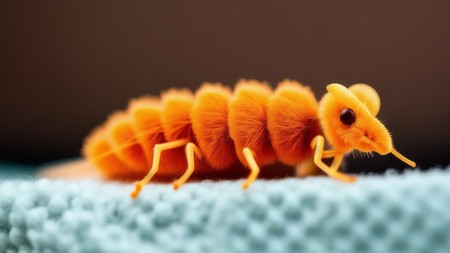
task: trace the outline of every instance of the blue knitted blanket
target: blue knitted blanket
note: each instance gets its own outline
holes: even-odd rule
[[[0,182],[0,252],[80,252],[138,252],[228,252],[347,252],[450,252],[450,167],[445,170],[432,170],[428,172],[411,171],[401,174],[389,173],[383,176],[360,176],[356,184],[344,184],[325,177],[263,181],[258,181],[247,191],[242,190],[240,181],[203,182],[187,184],[177,191],[172,190],[171,185],[159,184],[148,185],[137,200],[130,199],[128,195],[132,189],[132,185],[91,181],[9,180]]]

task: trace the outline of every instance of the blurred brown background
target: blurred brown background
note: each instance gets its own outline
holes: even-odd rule
[[[392,132],[397,149],[414,160],[422,167],[449,164],[450,132],[449,116],[450,70],[450,2],[433,0],[424,1],[366,0],[338,1],[327,0],[297,1],[181,1],[105,1],[38,1],[0,1],[0,160],[35,164],[78,155],[84,137],[94,126],[103,121],[111,111],[125,107],[129,98],[145,94],[158,94],[162,90],[172,86],[197,88],[204,81],[216,81],[231,85],[241,78],[254,78],[275,83],[285,78],[295,79],[312,86],[318,98],[322,97],[327,83],[338,82],[348,85],[358,82],[370,83],[378,90],[382,100],[381,118]],[[381,170],[389,167],[405,167],[392,156],[367,159],[348,159],[351,171]]]

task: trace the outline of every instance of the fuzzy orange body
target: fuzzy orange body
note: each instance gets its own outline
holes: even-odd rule
[[[310,147],[310,143],[313,138],[321,133],[320,128],[319,121],[317,117],[318,113],[318,105],[315,97],[309,88],[302,86],[298,83],[290,81],[280,83],[274,95],[269,102],[268,107],[268,127],[270,134],[272,144],[276,152],[278,159],[282,162],[289,165],[295,165],[301,162],[307,157],[312,155],[313,151]]]
[[[354,150],[369,153],[376,152],[383,155],[392,154],[410,166],[415,167],[415,163],[404,156],[393,147],[392,138],[387,129],[376,117],[381,105],[379,96],[373,88],[366,84],[355,84],[347,88],[341,84],[333,83],[326,86],[327,92],[321,99],[319,103],[310,89],[295,81],[285,80],[274,90],[267,84],[252,80],[241,80],[236,86],[234,92],[220,84],[204,84],[194,95],[190,90],[173,89],[162,94],[161,99],[148,97],[133,100],[126,111],[114,113],[103,126],[98,127],[86,140],[83,150],[85,157],[96,166],[105,178],[130,180],[140,178],[130,196],[136,199],[144,186],[155,176],[166,179],[176,179],[172,184],[174,189],[178,189],[195,174],[201,177],[230,178],[237,172],[235,164],[240,164],[248,168],[249,173],[242,186],[245,190],[257,179],[261,171],[260,166],[267,166],[277,161],[287,165],[297,165],[297,175],[306,176],[313,174],[319,169],[334,179],[349,183],[356,181],[356,177],[338,171],[345,155]],[[330,165],[325,164],[323,159],[333,159]],[[281,166],[273,167],[272,171],[282,171]],[[326,147],[326,141],[331,148]]]
[[[321,133],[318,117],[318,102],[310,89],[294,81],[285,80],[273,91],[269,85],[252,80],[242,80],[236,86],[234,91],[219,84],[206,84],[194,94],[184,90],[171,90],[163,94],[161,99],[144,97],[132,101],[126,112],[118,113],[108,119],[104,126],[92,133],[87,139],[83,149],[84,155],[98,167],[105,177],[113,179],[134,178],[142,177],[152,165],[153,147],[157,144],[182,139],[186,139],[197,144],[206,162],[196,168],[196,173],[219,171],[223,172],[239,162],[247,166],[242,150],[245,146],[253,150],[257,163],[263,166],[279,161],[288,165],[299,164],[313,153],[309,145],[314,136]],[[173,177],[180,176],[186,168],[186,160],[183,147],[162,152],[158,175]]]
[[[235,145],[233,141],[230,137],[228,126],[229,104],[232,94],[231,90],[219,85],[205,85],[196,93],[196,101],[191,114],[191,120],[196,139],[207,163],[214,169],[224,169],[236,163],[238,159],[235,150]]]
[[[230,102],[229,111],[228,126],[230,131],[230,135],[235,143],[236,149],[240,162],[246,165],[246,161],[242,152],[243,148],[248,147],[254,151],[257,163],[263,166],[273,163],[276,159],[276,154],[271,144],[269,132],[267,125],[267,108],[272,92],[271,88],[268,85],[259,83],[255,81],[245,82],[241,82],[237,84],[234,99]]]

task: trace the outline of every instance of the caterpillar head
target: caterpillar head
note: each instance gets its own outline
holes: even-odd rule
[[[382,155],[392,153],[410,166],[415,167],[415,163],[402,156],[393,147],[392,139],[388,130],[376,117],[380,108],[380,99],[376,91],[368,85],[364,84],[355,84],[348,88],[342,85],[334,83],[327,86],[328,93],[322,98],[321,102],[319,117],[325,136],[330,144],[337,150],[348,152],[354,149],[364,152],[376,152]]]

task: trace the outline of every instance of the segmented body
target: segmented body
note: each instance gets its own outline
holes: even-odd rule
[[[152,164],[153,148],[156,144],[183,139],[188,139],[199,147],[208,166],[196,167],[196,172],[209,171],[223,171],[238,162],[247,165],[242,150],[247,147],[254,151],[257,163],[261,166],[268,165],[276,161],[289,165],[299,164],[313,153],[309,143],[315,136],[321,133],[318,117],[318,103],[310,89],[294,81],[286,80],[280,83],[274,91],[267,83],[242,80],[236,86],[233,93],[230,88],[217,84],[205,84],[194,94],[187,90],[170,90],[162,94],[161,98],[145,97],[132,100],[126,111],[114,113],[104,124],[96,129],[86,140],[83,153],[106,177],[118,179],[139,178],[146,174]],[[158,174],[171,177],[180,175],[186,170],[186,160],[183,147],[162,152]]]

